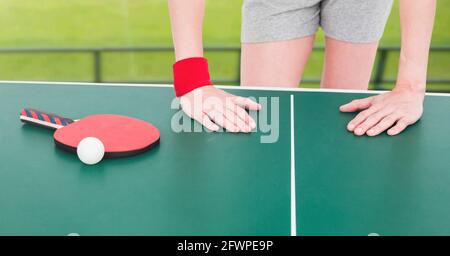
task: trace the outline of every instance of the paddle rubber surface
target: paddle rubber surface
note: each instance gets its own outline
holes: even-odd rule
[[[86,117],[59,129],[54,134],[54,139],[57,145],[69,151],[76,151],[77,146],[81,140],[87,137],[95,137],[102,141],[105,147],[105,157],[117,157],[128,156],[138,154],[147,150],[151,147],[159,142],[160,134],[159,130],[154,126],[144,121],[135,118],[110,114],[100,114]]]

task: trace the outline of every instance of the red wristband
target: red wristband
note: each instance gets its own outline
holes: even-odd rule
[[[202,57],[192,57],[194,58],[189,58],[178,61],[173,65],[174,85],[175,93],[177,97],[182,96],[197,88],[205,86],[212,85],[210,78],[207,59]]]

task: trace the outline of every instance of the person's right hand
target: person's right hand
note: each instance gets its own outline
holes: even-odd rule
[[[218,131],[222,127],[231,132],[243,132],[247,133],[256,128],[256,123],[247,112],[246,109],[251,110],[261,110],[261,105],[247,98],[233,95],[212,86],[205,86],[196,89],[184,95],[180,99],[181,109],[191,118],[202,124],[203,126],[212,131]]]

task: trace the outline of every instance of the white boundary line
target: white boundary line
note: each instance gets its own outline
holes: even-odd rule
[[[291,181],[290,185],[291,191],[290,203],[291,207],[291,236],[297,236],[297,226],[296,219],[297,221],[296,210],[296,178],[295,171],[296,173],[295,164],[295,155],[294,122],[294,95],[290,95],[290,120],[291,142],[290,140],[291,148],[291,155],[290,153],[291,162],[290,160],[291,166]]]
[[[128,87],[150,87],[170,88],[174,86],[170,84],[160,84],[118,83],[102,83],[80,82],[55,82],[33,81],[14,81],[0,80],[0,84],[6,84],[29,85],[52,85],[85,86],[105,86]],[[361,90],[353,90],[331,89],[324,89],[302,88],[287,88],[279,87],[247,86],[237,86],[217,85],[216,87],[223,89],[240,90],[252,90],[275,91],[302,92],[321,92],[344,93],[376,94],[384,93],[388,91]],[[431,93],[426,93],[427,96],[431,96],[450,97],[450,93],[433,93],[429,92]]]

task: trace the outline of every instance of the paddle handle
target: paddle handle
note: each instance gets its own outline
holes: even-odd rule
[[[62,117],[58,115],[50,113],[45,112],[31,108],[23,108],[20,114],[20,121],[36,125],[55,130],[74,122],[74,120],[69,118]]]

